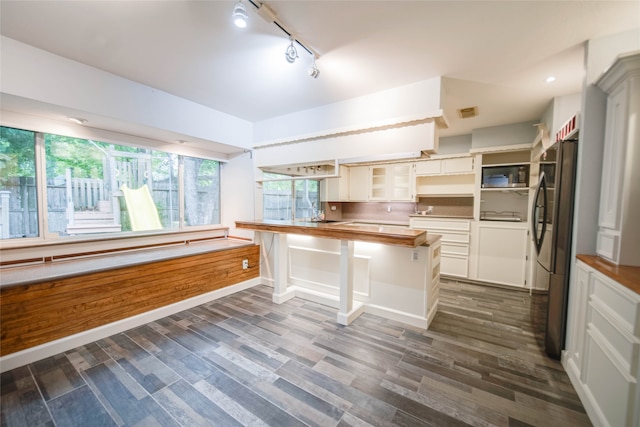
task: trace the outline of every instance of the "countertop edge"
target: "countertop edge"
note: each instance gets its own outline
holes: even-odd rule
[[[607,260],[596,255],[578,254],[576,258],[597,271],[603,274],[607,277],[619,283],[628,289],[640,295],[640,267],[617,265]]]
[[[417,247],[423,244],[427,239],[427,230],[413,229],[406,227],[394,229],[390,227],[376,230],[374,224],[368,225],[350,225],[348,221],[337,223],[318,223],[260,220],[251,220],[247,221],[235,221],[236,228],[275,233],[294,234],[303,234],[315,237],[376,243],[406,247]]]

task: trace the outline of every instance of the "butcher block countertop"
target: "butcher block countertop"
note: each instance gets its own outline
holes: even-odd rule
[[[612,279],[631,290],[639,294],[640,294],[640,267],[617,265],[595,255],[590,255],[578,254],[577,258],[581,261],[608,277]]]
[[[236,221],[236,227],[240,229],[277,233],[302,234],[317,237],[334,239],[359,241],[409,247],[416,247],[427,243],[427,231],[395,226],[375,224],[367,224],[352,222],[308,222],[284,220],[255,220],[253,221]]]

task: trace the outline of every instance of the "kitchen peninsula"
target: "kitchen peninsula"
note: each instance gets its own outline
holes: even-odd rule
[[[427,329],[437,310],[439,282],[440,235],[428,235],[426,231],[388,225],[347,222],[314,222],[257,220],[253,221],[236,221],[236,228],[256,231],[255,240],[262,245],[260,275],[265,282],[271,282],[274,288],[273,301],[279,304],[296,296],[338,308],[337,323],[347,325],[364,312],[370,313]]]

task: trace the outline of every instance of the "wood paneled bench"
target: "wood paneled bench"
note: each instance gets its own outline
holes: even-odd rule
[[[247,241],[222,238],[210,241],[131,252],[2,269],[0,273],[0,357],[86,331],[213,291],[259,277],[259,246]],[[242,260],[249,260],[249,269],[242,269]]]

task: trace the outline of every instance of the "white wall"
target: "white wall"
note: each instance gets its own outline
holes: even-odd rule
[[[256,185],[255,179],[253,173],[253,161],[251,157],[251,153],[247,152],[230,160],[230,161],[221,165],[221,219],[222,225],[229,227],[229,235],[232,236],[252,239],[254,232],[249,230],[235,229],[235,220],[254,220],[254,193]]]
[[[249,148],[252,140],[252,123],[161,91],[50,53],[3,36],[0,40],[0,51],[2,58],[0,62],[1,92],[27,99],[85,112],[115,120],[147,127],[160,129],[220,143]]]
[[[585,60],[586,70],[585,84],[582,99],[580,129],[580,144],[578,154],[578,162],[576,196],[574,209],[573,254],[595,254],[601,181],[602,159],[606,110],[606,94],[592,84],[614,61],[617,56],[624,53],[640,49],[640,29],[631,31],[599,39],[591,40],[587,43],[587,52]]]
[[[537,129],[534,125],[539,121],[532,121],[506,125],[474,129],[472,132],[472,149],[478,149],[482,148],[524,144],[531,144],[534,140],[537,134]]]
[[[439,138],[438,149],[437,154],[450,154],[469,153],[472,146],[472,134],[467,134],[463,135]]]

